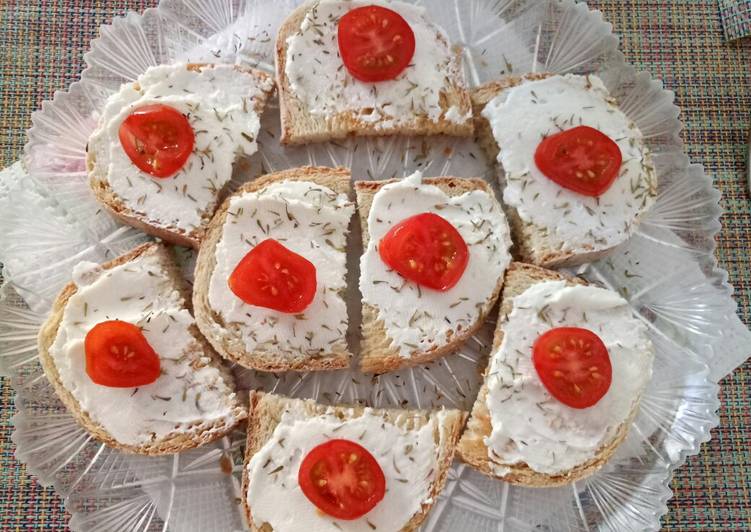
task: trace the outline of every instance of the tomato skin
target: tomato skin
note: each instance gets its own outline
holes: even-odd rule
[[[390,268],[409,280],[435,290],[446,291],[456,285],[466,269],[469,259],[469,250],[463,238],[453,225],[443,218],[433,213],[422,213],[403,220],[392,227],[379,243],[378,248],[381,259]]]
[[[618,177],[622,163],[622,154],[616,142],[598,130],[587,126],[579,126],[547,137],[539,144],[535,153],[535,162],[539,170],[547,177],[562,187],[586,196],[596,197],[605,193]]]
[[[194,132],[187,118],[176,109],[163,104],[152,104],[135,109],[122,123],[119,130],[119,139],[123,149],[135,166],[144,172],[158,178],[166,178],[175,174],[183,167],[194,148],[195,138]]]
[[[298,313],[304,311],[314,299],[317,287],[316,268],[310,261],[288,249],[274,239],[266,239],[250,250],[234,269],[228,280],[230,290],[247,304],[267,308],[285,313]]]
[[[346,520],[357,519],[372,510],[384,497],[386,488],[385,476],[379,464],[369,451],[357,443],[342,439],[334,439],[313,448],[302,460],[298,474],[298,482],[304,494],[318,509],[335,518]]]
[[[157,380],[161,373],[159,357],[146,339],[138,326],[119,320],[112,320],[98,323],[86,335],[84,344],[87,373],[93,382],[102,386],[126,388],[148,385]]]
[[[558,327],[550,330],[539,336],[533,347],[533,364],[542,382],[551,395],[568,406],[578,409],[588,408],[599,402],[609,389],[612,381],[612,368],[608,350],[600,338],[593,332],[587,329],[571,327]]]
[[[340,55],[346,67],[352,76],[361,81],[368,82],[376,82],[392,80],[405,70],[414,56],[415,46],[415,39],[413,31],[405,19],[399,13],[381,6],[371,5],[352,9],[339,19],[338,36],[337,34]]]

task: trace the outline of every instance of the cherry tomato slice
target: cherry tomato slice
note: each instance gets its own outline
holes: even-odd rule
[[[378,247],[381,258],[385,264],[407,279],[432,289],[444,291],[454,287],[465,271],[469,258],[468,248],[462,237],[453,225],[443,218],[433,213],[422,213],[404,220],[392,227],[380,242]]]
[[[373,5],[353,9],[340,18],[338,30],[338,42],[340,55],[346,67],[353,77],[364,82],[376,82],[394,79],[407,68],[415,53],[415,39],[413,31],[405,19],[398,13],[390,9]]]
[[[317,286],[316,268],[310,261],[288,249],[274,239],[267,239],[255,246],[237,265],[228,280],[231,291],[246,303],[286,313],[299,313],[306,309],[314,298]]]
[[[160,376],[160,359],[146,339],[138,326],[118,320],[100,322],[87,333],[84,343],[86,366],[86,372],[94,383],[104,386],[123,388],[142,386],[152,383]]]
[[[119,130],[119,139],[124,150],[135,166],[154,177],[163,178],[172,176],[182,168],[193,150],[195,138],[193,129],[186,117],[176,109],[162,104],[154,104],[135,109],[122,123]]]
[[[352,520],[364,515],[374,508],[385,496],[385,478],[381,467],[369,451],[357,443],[342,439],[335,439],[313,448],[303,459],[298,474],[298,482],[305,496],[319,509],[329,515],[339,519]]]
[[[612,368],[607,348],[599,337],[593,332],[586,329],[569,327],[553,328],[542,335],[536,340],[533,349],[533,360],[534,366],[542,382],[551,395],[568,406],[579,410],[593,406],[608,392],[612,379]]]
[[[619,147],[612,139],[596,129],[586,126],[580,126],[548,136],[538,146],[535,155],[535,162],[540,171],[547,177],[562,187],[587,196],[600,196],[609,189],[618,176],[622,162],[622,155]]]

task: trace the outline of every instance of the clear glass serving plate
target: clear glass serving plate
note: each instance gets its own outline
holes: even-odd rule
[[[650,330],[657,352],[654,375],[628,438],[611,461],[592,478],[558,489],[525,489],[486,478],[457,462],[423,529],[452,531],[531,530],[655,530],[667,508],[671,472],[706,441],[717,422],[717,380],[747,357],[751,336],[737,318],[726,273],[716,268],[713,239],[720,226],[719,195],[701,167],[689,164],[680,141],[679,111],[661,83],[625,64],[610,26],[599,13],[573,0],[431,0],[430,15],[463,49],[468,81],[474,86],[503,75],[539,72],[598,74],[645,135],[659,172],[659,200],[636,234],[610,258],[578,269],[575,273],[621,292]],[[242,428],[214,444],[174,456],[144,457],[124,454],[95,441],[73,421],[44,377],[36,352],[36,331],[77,261],[108,261],[148,238],[104,214],[89,192],[84,163],[84,148],[105,99],[123,83],[134,79],[149,66],[179,60],[247,63],[272,71],[274,37],[281,20],[299,2],[267,0],[164,0],[158,8],[120,18],[103,28],[85,58],[88,66],[79,81],[34,113],[23,164],[0,173],[0,253],[5,281],[0,291],[0,368],[17,391],[14,439],[18,457],[43,485],[52,485],[66,500],[73,530],[181,531],[240,530],[246,528],[239,505],[244,435]],[[242,388],[258,388],[329,403],[364,401],[377,406],[429,407],[439,405],[468,409],[474,400],[494,325],[492,319],[460,352],[430,365],[373,378],[349,370],[328,373],[272,375],[235,368]],[[284,150],[278,143],[278,115],[275,103],[264,116],[259,153],[236,166],[234,186],[268,171],[309,164],[350,166],[358,179],[407,175],[420,168],[428,175],[481,176],[496,184],[493,170],[472,140],[404,138],[360,139]],[[192,252],[181,252],[187,276],[191,274]],[[350,297],[359,300],[354,281]]]

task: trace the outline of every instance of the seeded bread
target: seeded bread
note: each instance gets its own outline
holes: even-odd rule
[[[50,315],[39,331],[38,342],[40,360],[46,375],[59,397],[76,420],[81,425],[99,441],[113,447],[129,453],[152,455],[173,454],[206,444],[227,434],[241,421],[246,418],[247,412],[244,406],[239,403],[236,396],[228,397],[234,414],[234,423],[226,424],[218,422],[213,424],[204,423],[188,431],[174,432],[163,438],[138,446],[120,443],[99,424],[90,418],[89,414],[82,410],[76,399],[62,383],[55,362],[50,353],[50,349],[56,338],[67,302],[77,291],[76,285],[72,282],[65,286],[55,301]],[[172,289],[180,293],[186,308],[190,309],[190,297],[189,290],[172,258],[170,251],[164,245],[151,243],[142,245],[130,252],[101,266],[106,270],[130,262],[142,256],[149,255],[157,256],[172,284]],[[190,365],[197,371],[207,366],[213,366],[219,368],[225,381],[233,388],[234,380],[230,373],[222,365],[220,359],[201,335],[196,326],[192,326],[191,333],[201,348],[187,354],[193,361]]]
[[[378,319],[379,308],[363,302],[362,313],[360,370],[367,373],[384,373],[407,367],[423,364],[449,354],[459,348],[479,329],[498,298],[503,280],[502,276],[498,279],[489,279],[488,283],[494,283],[495,287],[491,295],[482,307],[477,321],[466,330],[457,331],[450,342],[427,351],[416,352],[409,358],[400,356],[398,348],[392,345],[392,340],[388,337],[384,322]],[[374,196],[382,187],[397,180],[361,181],[355,183],[359,214],[362,231],[363,248],[367,249],[370,238],[368,226],[368,219]],[[465,179],[452,177],[424,178],[423,183],[437,186],[450,197],[458,196],[473,190],[482,190],[494,197],[494,193],[487,183],[480,179]]]
[[[106,168],[98,168],[94,150],[87,145],[87,153],[86,162],[90,186],[96,198],[105,209],[121,221],[140,230],[174,244],[197,249],[205,233],[207,225],[212,217],[214,209],[221,199],[221,190],[214,206],[202,214],[202,224],[188,233],[180,227],[157,225],[145,215],[141,213],[132,205],[125,203],[112,189],[107,179]],[[254,82],[261,86],[269,81],[270,76],[264,72],[256,69],[234,66],[235,70],[246,73]],[[264,92],[264,96],[253,101],[253,111],[260,116],[263,112],[267,101],[273,91],[273,85],[269,90]],[[194,71],[201,71],[216,66],[211,64],[188,64],[187,69]]]
[[[302,101],[293,94],[285,71],[287,58],[287,39],[299,32],[306,13],[318,3],[312,0],[295,9],[283,23],[278,32],[276,43],[276,62],[277,82],[279,89],[280,112],[282,129],[281,142],[285,144],[303,144],[344,138],[350,135],[363,136],[410,135],[433,135],[442,134],[458,136],[470,136],[473,131],[473,123],[471,119],[453,122],[443,117],[434,122],[425,115],[416,113],[408,125],[386,125],[386,120],[370,121],[361,120],[354,112],[343,112],[333,116],[321,117],[312,115]],[[452,107],[457,108],[461,116],[468,115],[471,110],[470,97],[460,73],[453,79],[447,79],[441,90],[440,106],[445,113]],[[437,31],[436,39],[445,43],[445,37]],[[456,49],[456,61],[461,61],[461,51]]]
[[[592,251],[579,252],[563,251],[556,249],[547,236],[536,227],[525,224],[514,208],[506,206],[506,212],[515,243],[514,255],[518,260],[550,268],[569,267],[598,260],[610,254],[614,248],[602,249],[595,249],[591,246],[584,246]],[[532,73],[519,77],[510,77],[490,82],[472,90],[471,94],[476,136],[481,147],[493,164],[498,165],[497,159],[500,151],[488,121],[480,114],[488,103],[506,90],[529,81],[536,81],[550,77],[553,74],[541,73]]]
[[[284,412],[290,410],[301,412],[312,418],[326,412],[329,408],[333,408],[341,419],[355,419],[364,414],[364,408],[359,406],[343,406],[329,407],[310,400],[293,399],[261,392],[251,391],[249,413],[242,496],[244,510],[252,531],[272,532],[273,528],[267,523],[254,523],[251,514],[247,499],[248,488],[253,479],[249,478],[248,465],[253,456],[262,448],[271,437]],[[437,472],[428,497],[422,505],[422,510],[414,515],[400,531],[409,532],[417,530],[426,517],[432,506],[446,483],[447,475],[452,463],[456,443],[467,415],[457,410],[446,410],[447,415],[434,435],[435,441],[439,449],[436,468]],[[390,421],[400,427],[417,430],[432,420],[436,412],[421,410],[407,410],[391,409],[374,412],[386,415]]]
[[[458,456],[464,462],[487,475],[510,483],[533,487],[549,487],[565,485],[593,474],[605,464],[625,437],[638,408],[633,409],[630,416],[618,429],[611,440],[605,443],[599,450],[594,458],[562,474],[550,475],[536,472],[523,463],[509,465],[503,464],[511,470],[504,476],[497,476],[493,471],[493,465],[489,459],[485,438],[489,437],[492,431],[490,415],[486,403],[488,391],[487,384],[483,383],[462,436],[457,450]],[[493,353],[499,348],[503,340],[505,318],[513,309],[513,298],[523,293],[526,289],[535,284],[548,281],[566,280],[569,285],[586,285],[581,279],[569,277],[540,267],[521,263],[512,263],[507,271],[501,301],[501,306],[493,343]]]
[[[197,324],[207,339],[223,357],[246,367],[262,371],[307,371],[340,369],[348,367],[351,356],[344,337],[338,344],[333,345],[330,352],[314,358],[302,353],[292,359],[282,358],[276,352],[269,350],[260,350],[256,352],[247,352],[242,336],[242,327],[238,324],[226,324],[220,315],[210,306],[208,294],[211,277],[216,265],[216,247],[221,239],[231,198],[227,198],[215,215],[208,228],[205,239],[200,248],[196,265],[193,298]],[[235,195],[259,191],[272,183],[286,181],[309,181],[329,188],[335,192],[349,195],[351,191],[350,172],[345,168],[303,167],[267,175],[248,183],[238,190]]]

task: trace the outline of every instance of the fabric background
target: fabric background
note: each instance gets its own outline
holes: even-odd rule
[[[735,287],[740,317],[751,325],[751,202],[745,180],[745,157],[751,111],[751,39],[725,43],[718,0],[591,0],[590,6],[601,9],[619,35],[628,60],[664,81],[666,87],[674,91],[686,127],[684,137],[691,160],[704,165],[723,194],[724,228],[718,239],[717,257]],[[21,154],[31,114],[46,99],[75,80],[83,67],[82,56],[100,25],[129,10],[139,11],[156,4],[156,0],[1,0],[0,5],[0,168],[13,163]],[[663,523],[668,531],[751,530],[751,363],[747,363],[721,383],[721,424],[713,433],[713,440],[676,472],[672,485],[675,494]],[[64,530],[68,518],[60,500],[50,489],[43,489],[28,477],[23,466],[15,462],[11,420],[14,411],[12,390],[3,382],[0,398],[0,530]],[[748,0],[721,0],[721,4],[749,4]]]
[[[730,40],[751,36],[751,0],[719,0],[724,31],[727,39]]]

